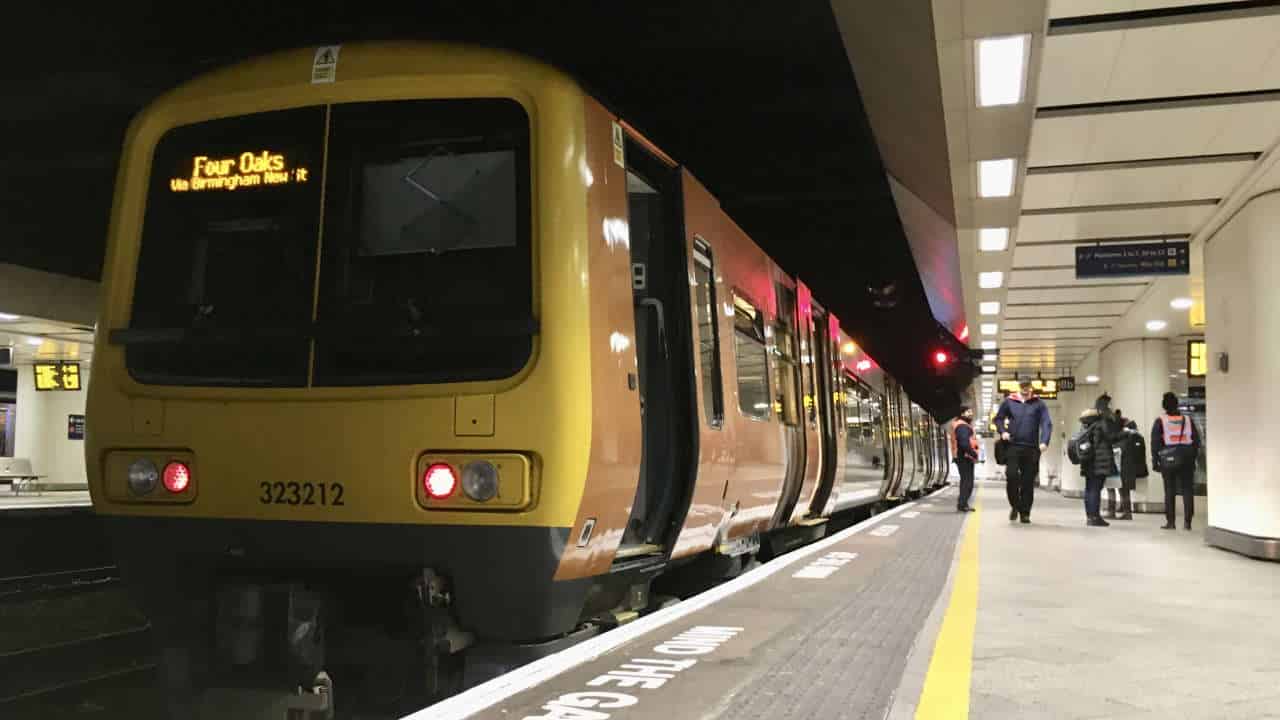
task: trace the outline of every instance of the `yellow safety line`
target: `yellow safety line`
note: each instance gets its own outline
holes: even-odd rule
[[[962,540],[950,598],[936,641],[915,716],[916,720],[966,720],[969,716],[973,650],[978,598],[978,575],[980,506],[975,506],[975,512],[969,517]]]

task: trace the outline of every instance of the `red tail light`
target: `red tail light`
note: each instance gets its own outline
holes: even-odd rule
[[[164,487],[170,492],[175,494],[180,493],[188,488],[191,480],[191,475],[189,467],[184,463],[178,461],[174,461],[167,464],[164,468],[162,478]]]
[[[452,495],[455,491],[458,483],[456,474],[450,465],[442,463],[436,463],[429,466],[423,474],[423,486],[428,497],[435,499],[445,499]]]

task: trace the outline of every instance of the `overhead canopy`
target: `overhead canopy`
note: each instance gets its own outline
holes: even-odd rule
[[[459,41],[509,48],[539,57],[570,72],[702,180],[736,221],[790,272],[801,277],[880,364],[901,380],[914,399],[939,417],[953,411],[972,371],[954,334],[965,318],[959,287],[946,271],[955,266],[954,213],[946,186],[946,155],[928,0],[864,3],[797,0],[786,3],[695,2],[621,2],[489,3],[478,1],[454,4],[416,3],[395,7],[259,4],[249,10],[228,4],[191,7],[169,3],[103,5],[93,10],[44,8],[45,19],[26,23],[14,41],[34,41],[17,72],[11,67],[7,100],[5,144],[0,151],[7,208],[0,219],[0,260],[91,278],[98,276],[118,152],[127,121],[151,98],[195,74],[255,54],[287,47],[393,37]],[[931,360],[939,349],[958,359],[940,376]],[[874,307],[870,290],[891,291],[887,307]],[[873,100],[865,108],[854,66]],[[923,82],[923,90],[889,91]],[[927,265],[923,282],[916,261]]]

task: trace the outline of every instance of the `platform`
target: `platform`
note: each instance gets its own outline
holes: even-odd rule
[[[84,490],[35,492],[31,491],[25,491],[21,493],[14,493],[8,487],[0,488],[0,513],[11,511],[22,511],[80,507],[89,508],[92,506],[89,490]]]
[[[410,718],[829,718],[1280,718],[1280,625],[1270,613],[1280,599],[1280,567],[1207,547],[1203,541],[1203,512],[1193,532],[1159,530],[1163,516],[1148,515],[1107,528],[1086,528],[1081,504],[1049,492],[1038,493],[1031,524],[1009,523],[1002,483],[984,482],[979,486],[979,513],[956,514],[954,488],[902,506],[749,572],[736,580],[426,709]]]

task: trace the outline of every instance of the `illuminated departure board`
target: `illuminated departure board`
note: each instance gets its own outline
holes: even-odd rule
[[[228,157],[217,157],[198,155],[192,157],[188,165],[190,171],[188,176],[170,178],[169,185],[171,192],[195,192],[215,190],[231,191],[243,189],[306,183],[310,181],[310,170],[305,166],[291,167],[285,153],[262,151],[248,151]]]
[[[1057,395],[1057,384],[1055,380],[1034,379],[1030,382],[1035,391],[1036,395],[1044,399],[1056,399]],[[1019,380],[1001,380],[998,385],[1000,392],[1009,393],[1019,392],[1020,389]]]
[[[72,391],[77,391],[81,389],[80,365],[76,363],[37,363],[33,366],[36,391],[55,391],[59,390]]]

